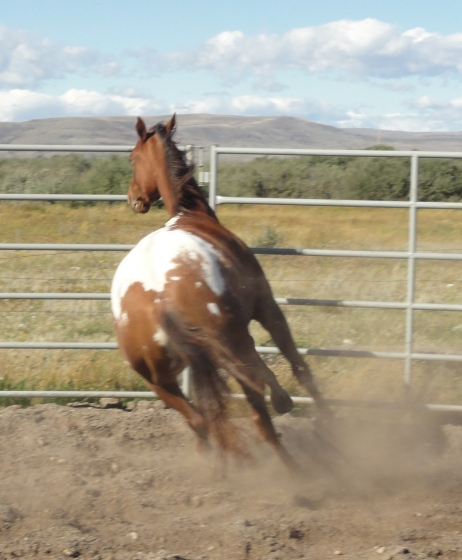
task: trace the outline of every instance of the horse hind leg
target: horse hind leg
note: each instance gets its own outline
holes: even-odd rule
[[[265,384],[269,386],[271,391],[271,402],[277,413],[288,413],[293,407],[293,401],[286,391],[280,386],[274,374],[265,364],[255,349],[252,337],[248,333],[246,337],[241,337],[239,344],[234,343],[233,350],[240,363],[245,364],[245,375],[237,380],[240,384],[253,411],[253,419],[260,434],[263,438],[275,451],[285,465],[291,470],[299,470],[298,466],[279,439],[273,424],[265,402],[264,393]],[[245,378],[249,379],[247,384]]]
[[[252,338],[249,334],[246,339],[240,343],[239,347],[235,349],[236,355],[238,355],[241,362],[247,365],[249,376],[252,380],[255,377],[264,382],[270,389],[270,395],[271,403],[274,409],[279,414],[289,413],[293,408],[294,404],[290,396],[284,388],[279,383],[274,373],[264,362],[256,350]]]
[[[302,386],[306,388],[313,398],[318,407],[327,412],[327,406],[320,392],[315,383],[309,367],[302,358],[299,353],[294,342],[287,322],[281,310],[274,300],[272,296],[261,300],[254,318],[269,332],[278,348],[291,365],[292,371],[294,375]]]
[[[298,472],[300,469],[299,465],[295,461],[281,442],[277,434],[265,403],[263,395],[246,385],[240,381],[240,383],[248,401],[253,410],[253,418],[260,434],[263,438],[274,450],[284,464],[292,471]]]
[[[255,359],[257,362],[256,369],[259,371],[264,381],[270,388],[270,395],[271,403],[275,411],[279,414],[284,414],[290,412],[294,406],[293,400],[284,388],[278,382],[273,372],[264,362],[257,353]]]
[[[220,451],[224,453],[229,452],[241,458],[249,457],[246,447],[236,428],[229,418],[226,401],[229,394],[229,388],[218,372],[226,353],[223,343],[215,337],[216,333],[210,333],[206,330],[186,322],[174,312],[166,312],[162,319],[163,327],[168,334],[171,346],[175,351],[190,368],[194,398],[201,420],[201,424],[216,442]]]
[[[225,454],[230,453],[239,459],[250,460],[251,456],[248,451],[246,444],[234,423],[229,418],[228,407],[229,389],[224,379],[218,374],[217,368],[207,352],[200,350],[191,355],[189,364],[191,369],[193,392],[197,406],[204,419],[207,430],[216,442],[220,456],[225,462]]]
[[[208,450],[210,446],[208,439],[208,432],[204,418],[189,402],[181,390],[177,382],[172,382],[160,384],[148,383],[150,387],[166,405],[178,411],[186,420],[189,425],[196,435],[198,440],[198,450],[201,452]]]
[[[208,449],[209,445],[208,440],[208,432],[205,420],[198,410],[197,411],[187,399],[181,390],[176,379],[176,372],[181,366],[181,362],[168,362],[162,354],[152,356],[146,349],[141,356],[131,357],[125,353],[134,370],[144,378],[148,386],[167,406],[176,410],[183,416],[190,427],[196,435],[198,439],[198,450],[202,451]]]

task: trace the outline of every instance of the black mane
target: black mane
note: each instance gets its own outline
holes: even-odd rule
[[[150,130],[151,134],[156,134],[161,138],[164,148],[166,159],[177,201],[177,212],[195,210],[199,207],[208,214],[215,217],[215,214],[208,204],[207,200],[201,191],[194,177],[195,167],[194,163],[188,163],[186,159],[186,153],[178,148],[177,143],[173,138],[175,130],[168,134],[164,123],[159,123]]]

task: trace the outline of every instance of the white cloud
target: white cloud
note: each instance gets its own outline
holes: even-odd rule
[[[445,101],[437,100],[428,96],[424,96],[418,99],[410,101],[399,110],[392,112],[378,112],[377,109],[364,112],[347,111],[347,118],[337,120],[335,124],[340,127],[355,128],[373,128],[387,130],[417,132],[462,131],[462,97],[458,97]]]
[[[0,92],[0,121],[21,121],[36,118],[46,118],[68,116],[124,115],[136,115],[163,113],[167,107],[150,99],[119,95],[104,94],[94,91],[71,89],[61,95],[54,95],[25,90],[15,89],[7,92]]]
[[[414,104],[417,108],[425,110],[440,111],[457,111],[459,118],[462,117],[462,97],[458,97],[450,100],[445,101],[441,101],[434,99],[429,96],[423,96],[415,101]]]
[[[229,111],[234,114],[251,115],[284,115],[291,116],[298,115],[311,120],[322,120],[328,115],[330,119],[337,117],[344,114],[333,106],[322,100],[313,100],[301,98],[279,97],[263,97],[247,95],[233,97],[229,103]]]
[[[409,106],[412,111],[418,114],[420,121],[426,122],[426,128],[421,130],[453,130],[458,131],[462,130],[462,97],[457,97],[447,100],[437,100],[429,96],[424,96],[412,102],[409,102]]]
[[[392,130],[413,131],[462,130],[462,96],[445,101],[437,100],[427,96],[409,102],[398,111],[392,112],[381,112],[377,109],[354,108],[330,104],[323,100],[291,97],[245,95],[228,98],[216,96],[182,102],[167,102],[150,98],[130,89],[118,94],[103,94],[96,91],[81,89],[71,89],[60,95],[40,93],[29,90],[14,89],[8,92],[0,92],[0,121],[7,122],[43,118],[74,116],[127,115],[136,116],[159,115],[177,113],[233,114],[248,116],[259,116],[280,115],[293,116],[338,127],[355,128],[372,128]]]
[[[401,112],[387,113],[383,115],[376,115],[373,121],[375,123],[374,127],[383,130],[418,132],[435,131],[443,129],[433,119],[429,119],[418,113],[410,111],[411,112]]]
[[[50,79],[62,78],[65,74],[77,72],[82,69],[89,69],[96,73],[106,76],[114,73],[119,66],[116,62],[108,60],[96,51],[80,46],[71,46],[54,44],[39,35],[20,30],[12,30],[0,25],[0,88],[23,87],[35,87]]]
[[[368,127],[368,115],[364,113],[360,113],[349,109],[346,113],[345,117],[340,119],[336,121],[336,126],[343,128],[361,128]]]
[[[182,102],[171,103],[168,108],[167,112],[175,112],[187,114],[205,114],[222,113],[225,106],[223,100],[218,97],[210,96],[200,100],[195,100],[193,99],[188,101]]]
[[[284,97],[262,97],[246,95],[228,99],[217,96],[210,96],[203,99],[169,103],[141,96],[134,91],[128,90],[121,94],[103,94],[96,91],[81,89],[71,89],[60,95],[45,94],[24,89],[15,89],[7,92],[0,92],[0,121],[20,121],[36,118],[45,118],[67,116],[124,115],[144,115],[167,114],[172,112],[185,113],[206,113],[252,115],[296,115],[316,121],[329,122],[345,117],[346,113],[323,101]]]
[[[419,27],[402,32],[397,26],[369,18],[359,21],[341,20],[314,27],[294,29],[284,34],[261,34],[248,37],[240,31],[226,31],[211,38],[194,51],[180,51],[161,54],[145,49],[141,52],[132,54],[144,59],[147,65],[164,71],[191,70],[203,70],[211,72],[230,82],[250,76],[256,78],[257,87],[274,86],[273,75],[279,71],[293,70],[308,74],[332,72],[346,77],[395,79],[412,76],[435,76],[450,73],[458,76],[462,75],[462,33],[447,35],[429,32]]]

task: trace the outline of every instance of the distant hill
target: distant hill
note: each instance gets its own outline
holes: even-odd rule
[[[177,116],[178,128],[177,138],[182,145],[189,144],[208,146],[216,144],[229,147],[303,148],[362,149],[377,144],[387,144],[398,150],[462,151],[462,132],[403,132],[366,129],[347,129],[328,126],[296,118],[286,117],[251,117],[191,114]],[[18,123],[0,123],[0,144],[66,144],[133,145],[136,139],[135,117],[81,117],[79,118],[55,118],[34,120]],[[169,116],[144,117],[148,126],[168,120]]]

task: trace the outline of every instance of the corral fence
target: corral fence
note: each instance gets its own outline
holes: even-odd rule
[[[361,251],[347,250],[272,248],[252,248],[254,254],[381,259],[398,259],[407,261],[406,301],[365,301],[294,298],[275,298],[279,305],[291,305],[403,310],[405,315],[405,330],[404,351],[398,352],[351,350],[331,348],[298,348],[301,355],[401,360],[403,364],[403,379],[404,397],[412,385],[412,367],[415,360],[431,361],[462,362],[462,354],[432,353],[414,352],[414,311],[462,311],[462,305],[417,302],[415,296],[416,274],[416,261],[424,260],[462,261],[462,252],[417,252],[417,214],[419,209],[462,209],[462,203],[450,202],[419,202],[419,163],[422,158],[462,159],[462,152],[396,151],[366,150],[273,149],[233,148],[214,146],[210,147],[210,172],[203,173],[204,151],[202,147],[186,146],[189,156],[199,164],[199,182],[209,182],[209,202],[214,209],[221,204],[288,205],[329,207],[384,208],[408,209],[408,232],[407,251]],[[259,156],[301,156],[403,158],[410,160],[410,192],[408,201],[388,201],[230,197],[219,195],[218,173],[220,155]],[[128,252],[132,245],[104,244],[80,244],[0,243],[0,250],[23,251],[115,251]],[[68,397],[123,397],[132,398],[153,396],[151,392],[117,391],[0,391],[0,397],[36,397],[45,398]],[[129,153],[132,146],[6,145],[0,145],[0,151],[114,153]],[[111,350],[117,348],[116,343],[66,342],[16,342],[0,341],[0,349],[76,349]],[[0,201],[125,201],[127,196],[119,195],[0,194]],[[0,294],[0,299],[105,300],[111,299],[109,293],[31,293],[9,292]],[[462,405],[426,404],[429,409],[462,412]],[[368,405],[368,401],[348,401],[336,399],[328,402],[341,405]],[[274,347],[260,346],[256,349],[262,354],[276,354],[280,351]],[[188,392],[188,374],[183,374],[183,389]],[[295,397],[294,402],[312,402],[311,398]],[[372,405],[394,406],[400,403],[377,403]]]

